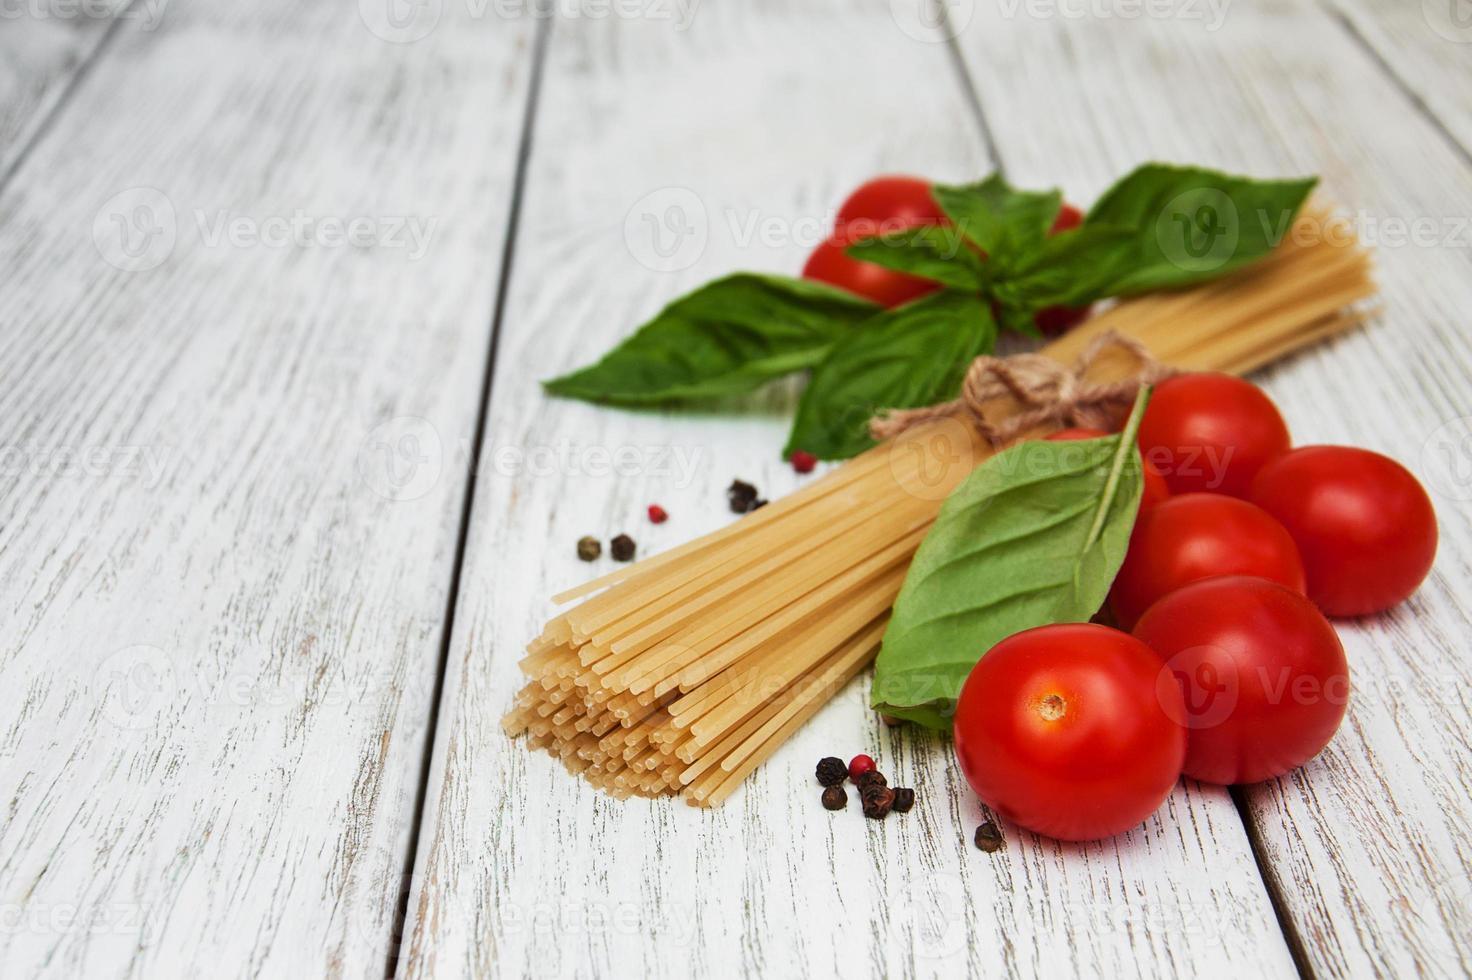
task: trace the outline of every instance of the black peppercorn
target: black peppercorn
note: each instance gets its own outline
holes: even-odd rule
[[[577,554],[580,559],[586,562],[595,561],[602,553],[602,546],[599,540],[591,536],[584,536],[577,541]]]
[[[892,808],[894,812],[904,813],[910,811],[915,801],[915,794],[913,789],[900,787],[895,787]]]
[[[728,503],[732,513],[743,514],[752,510],[757,501],[758,490],[752,485],[738,479],[733,481],[727,490]]]
[[[632,560],[636,550],[636,545],[633,539],[626,534],[620,534],[610,541],[610,549],[612,556],[616,561],[625,562]]]
[[[884,819],[891,810],[896,794],[886,786],[879,784],[872,783],[860,792],[864,815],[873,819]]]
[[[834,757],[825,757],[819,761],[816,767],[816,776],[819,783],[824,786],[833,786],[843,782],[847,775],[847,766],[841,759]]]
[[[861,790],[867,789],[870,785],[887,786],[887,778],[875,768],[861,773],[854,780],[855,785]]]
[[[829,785],[823,792],[821,796],[822,804],[827,810],[834,811],[844,809],[847,803],[847,794],[841,785]]]
[[[995,823],[989,820],[978,826],[975,835],[975,845],[984,852],[992,853],[1002,848],[1003,844],[1003,838]]]

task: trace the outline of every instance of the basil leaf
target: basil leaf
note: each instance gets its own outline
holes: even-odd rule
[[[1111,287],[1134,267],[1137,257],[1137,234],[1131,229],[1094,224],[1049,236],[1005,278],[992,283],[991,293],[1000,306],[1003,326],[1036,334],[1033,316],[1037,311],[1050,306],[1083,306],[1110,295]]]
[[[1048,231],[1061,208],[1061,195],[1058,191],[1026,192],[1015,190],[999,175],[995,174],[978,183],[960,186],[935,185],[932,189],[932,196],[959,229],[982,249],[999,268],[1006,268],[1029,255],[1046,239]]]
[[[1099,224],[1134,228],[1138,234],[1134,266],[1112,286],[1111,295],[1127,295],[1150,290],[1182,287],[1221,276],[1264,256],[1283,239],[1317,179],[1257,180],[1200,168],[1156,164],[1142,165],[1105,192],[1086,217],[1086,225]]]
[[[836,342],[880,309],[876,304],[822,283],[776,276],[740,273],[712,282],[674,301],[595,364],[543,384],[550,393],[587,400],[634,406],[744,392],[790,372],[815,366],[826,357]]]
[[[876,710],[938,729],[948,729],[958,695],[975,662],[996,643],[1021,630],[1050,623],[1087,621],[1101,606],[1125,554],[1142,492],[1141,464],[1131,425],[1124,434],[1083,441],[1027,441],[985,461],[947,498],[936,521],[919,548],[900,593],[876,663],[871,699]]]
[[[880,409],[924,406],[955,397],[967,367],[975,357],[992,349],[997,333],[987,302],[972,291],[943,290],[881,314],[848,335],[816,370],[801,399],[785,451],[804,450],[826,460],[851,457],[875,444],[867,432],[867,421]]]
[[[983,260],[965,241],[963,236],[952,226],[926,225],[856,241],[846,249],[846,254],[884,267],[964,289],[979,289],[984,281]]]

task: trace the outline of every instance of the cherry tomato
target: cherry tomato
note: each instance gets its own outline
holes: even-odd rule
[[[872,228],[866,233],[875,234],[887,230],[897,230],[917,225],[946,223],[947,217],[931,195],[931,182],[918,177],[899,175],[876,177],[859,186],[844,202],[837,214],[836,227],[842,227],[859,222],[883,224],[883,228]]]
[[[1355,616],[1381,611],[1407,598],[1428,575],[1437,549],[1438,529],[1430,498],[1414,476],[1394,460],[1366,450],[1332,445],[1299,448],[1265,465],[1253,483],[1251,499],[1277,518],[1296,541],[1304,562],[1308,596],[1329,616]]]
[[[1139,431],[1139,442],[1147,457],[1162,472],[1174,494],[1204,491],[1246,497],[1256,472],[1270,460],[1290,449],[1289,431],[1273,403],[1259,388],[1235,377],[1214,372],[1175,376],[1156,386]]]
[[[1057,336],[1073,328],[1088,317],[1091,307],[1086,305],[1082,307],[1065,307],[1061,306],[1049,307],[1039,311],[1035,316],[1035,324],[1045,336]],[[1052,234],[1076,228],[1082,224],[1084,216],[1081,210],[1065,202],[1061,207],[1049,231]]]
[[[821,281],[867,298],[886,307],[895,307],[941,288],[937,282],[892,270],[877,264],[856,259],[846,254],[846,248],[858,239],[872,236],[873,232],[851,231],[840,228],[834,232],[813,251],[803,269],[803,278]]]
[[[1150,605],[1162,597],[1194,581],[1224,575],[1244,574],[1263,577],[1302,593],[1305,587],[1305,576],[1298,550],[1286,529],[1264,510],[1246,501],[1213,494],[1194,493],[1174,497],[1141,514],[1132,533],[1126,557],[1110,591],[1110,606],[1121,625],[1130,629]]]
[[[960,695],[954,722],[955,749],[962,770],[978,797],[1005,817],[1036,832],[1065,840],[1089,840],[1111,836],[1140,824],[1161,804],[1176,783],[1185,752],[1184,707],[1178,690],[1169,689],[1160,697],[1158,656],[1128,634],[1093,624],[1047,625],[1017,633],[990,649],[971,672]]]
[[[1140,511],[1152,507],[1170,497],[1170,492],[1164,478],[1152,464],[1142,458],[1143,485],[1140,506]],[[1097,438],[1110,434],[1102,429],[1084,428],[1080,427],[1060,430],[1046,437],[1048,441],[1066,441]]]
[[[1195,583],[1164,597],[1147,611],[1133,632],[1166,663],[1161,685],[1184,694],[1184,721],[1189,731],[1184,772],[1195,779],[1227,785],[1271,779],[1307,762],[1331,740],[1346,711],[1350,689],[1348,665],[1333,627],[1306,597],[1260,577],[1228,576]]]

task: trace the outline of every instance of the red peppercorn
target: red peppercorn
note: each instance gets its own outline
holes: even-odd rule
[[[790,458],[793,467],[796,472],[800,474],[805,474],[811,472],[814,468],[817,461],[815,456],[807,451],[797,450],[792,453]]]
[[[876,762],[868,755],[860,754],[851,759],[848,766],[849,779],[857,781],[859,776],[866,772],[876,770]]]
[[[651,522],[655,524],[663,524],[668,518],[668,514],[663,507],[657,504],[652,504],[648,506],[648,516]]]

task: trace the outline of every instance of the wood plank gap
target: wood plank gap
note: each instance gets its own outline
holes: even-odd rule
[[[1228,791],[1243,825],[1257,868],[1295,967],[1303,980],[1315,980],[1317,975],[1313,971],[1306,944],[1292,917],[1288,901],[1269,859],[1258,828],[1250,818],[1247,801],[1241,787],[1233,786]]]
[[[984,143],[990,164],[997,173],[1005,176],[1005,170],[996,139],[975,81],[957,41],[959,29],[952,21],[949,5],[941,0],[931,0],[934,10],[938,10],[948,58],[957,76],[963,96],[975,119]]]
[[[417,860],[435,748],[438,723],[468,541],[502,324],[514,261],[515,248],[541,86],[553,18],[543,15],[536,26],[530,75],[518,141],[506,226],[478,407],[469,449],[465,483],[433,687],[406,851],[400,881],[410,883]],[[397,977],[403,935],[412,888],[404,887],[393,920],[395,933],[388,945],[384,977]]]
[[[1367,56],[1380,71],[1468,166],[1472,168],[1472,151],[1456,134],[1369,38],[1350,14],[1329,0],[1319,0],[1319,6],[1326,16],[1339,25],[1346,34]]]
[[[50,104],[30,126],[18,151],[0,175],[0,195],[7,190],[12,179],[29,158],[32,151],[50,131],[75,93],[111,44],[134,1],[127,0],[112,15],[101,36],[82,57]]]

